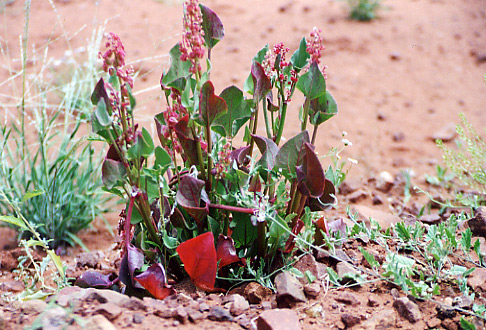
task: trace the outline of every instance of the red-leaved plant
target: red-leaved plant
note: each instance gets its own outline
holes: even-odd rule
[[[285,264],[285,259],[293,255],[296,249],[294,239],[302,229],[316,226],[315,239],[322,244],[322,235],[327,233],[327,227],[323,218],[315,222],[317,212],[333,204],[335,190],[332,182],[327,179],[314,149],[318,126],[337,113],[336,102],[326,89],[326,79],[318,63],[324,48],[318,30],[314,28],[309,39],[302,38],[298,49],[288,58],[289,49],[280,43],[271,48],[266,46],[254,57],[249,75],[242,90],[235,86],[228,87],[218,95],[210,78],[210,53],[224,35],[222,22],[212,10],[194,0],[186,0],[184,6],[184,29],[181,42],[170,50],[171,67],[162,76],[160,83],[166,102],[166,110],[154,117],[160,146],[156,146],[148,130],[139,126],[134,119],[135,100],[131,93],[133,70],[125,68],[125,51],[119,38],[113,32],[108,35],[105,52],[101,54],[108,80],[100,79],[92,95],[92,102],[96,106],[92,118],[93,131],[110,145],[102,169],[102,178],[106,189],[127,201],[119,230],[124,239],[123,256],[119,277],[131,294],[142,294],[147,291],[161,300],[175,291],[167,284],[167,275],[177,282],[187,273],[195,285],[207,291],[221,291],[226,284],[221,280],[216,287],[217,274],[237,274],[242,277],[252,276],[246,269],[259,268],[266,274]],[[301,132],[281,143],[289,104],[296,89],[306,97],[297,117],[301,120]],[[266,136],[256,135],[262,114]],[[243,129],[242,146],[236,147],[237,135]],[[312,125],[312,136],[307,131],[307,125]],[[89,283],[89,276],[85,276],[83,284]]]

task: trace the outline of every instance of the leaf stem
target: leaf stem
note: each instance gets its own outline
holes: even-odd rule
[[[304,102],[303,109],[303,113],[301,127],[301,131],[303,131],[306,129],[308,117],[310,104],[310,101],[307,97]]]
[[[263,98],[263,111],[267,136],[270,140],[272,137],[272,132],[268,118],[268,114],[266,98]]]

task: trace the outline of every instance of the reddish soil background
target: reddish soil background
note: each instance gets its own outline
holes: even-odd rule
[[[267,1],[252,0],[240,1],[210,0],[203,2],[219,15],[225,27],[225,38],[214,49],[212,56],[212,77],[217,94],[231,84],[241,87],[248,74],[253,56],[267,43],[271,45],[282,41],[293,53],[303,36],[307,36],[314,26],[321,28],[326,47],[322,61],[326,66],[328,89],[338,102],[339,114],[321,127],[316,145],[318,153],[326,154],[330,147],[341,147],[342,132],[347,132],[346,138],[353,143],[341,155],[345,161],[348,157],[359,161],[348,174],[347,182],[356,187],[385,170],[395,175],[404,169],[413,169],[416,183],[423,184],[423,174],[434,174],[436,164],[442,164],[440,151],[432,140],[436,134],[459,123],[458,113],[463,112],[480,133],[486,125],[486,89],[484,78],[486,71],[486,2],[482,0],[405,0],[385,1],[377,19],[366,23],[349,20],[346,2],[333,0]],[[168,50],[181,39],[182,4],[178,1],[130,0],[104,1],[73,0],[57,1],[32,1],[29,35],[29,53],[48,44],[49,57],[64,60],[87,45],[94,29],[105,24],[105,32],[116,32],[124,42],[128,61],[139,73],[134,89],[137,98],[136,119],[153,132],[153,115],[164,110],[159,84],[161,73],[169,67]],[[19,38],[22,34],[24,17],[23,1],[0,1],[0,43],[4,52],[0,58],[0,116],[9,110],[1,102],[13,93],[8,84],[8,63],[15,70],[21,70]],[[95,224],[95,228],[80,235],[91,250],[107,249],[113,241],[101,224]],[[297,115],[300,100],[296,97],[290,109],[289,120],[283,135],[289,137],[301,130]],[[15,246],[12,235],[1,230],[2,249]],[[69,251],[72,258],[80,249]],[[330,159],[323,159],[323,165],[327,167]],[[115,225],[117,220],[114,215],[110,221]],[[358,292],[367,292],[368,288],[362,288]],[[384,294],[380,299],[392,299]],[[388,209],[386,202],[381,209]]]

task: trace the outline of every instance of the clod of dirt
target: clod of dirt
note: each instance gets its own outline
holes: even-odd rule
[[[417,322],[418,321],[422,318],[422,314],[417,304],[416,304],[407,298],[405,297],[401,297],[403,298],[399,298],[394,301],[393,306],[397,310],[400,315],[409,321],[413,323]]]
[[[474,236],[479,236],[486,237],[486,207],[482,206],[482,207],[477,208],[474,213],[474,218],[470,219],[468,222],[469,227],[471,230]]]
[[[255,282],[251,282],[245,287],[244,291],[244,295],[248,301],[252,304],[258,304],[260,303],[272,294],[272,291],[268,288],[264,287],[261,285]]]
[[[302,274],[305,274],[306,272],[310,272],[313,276],[317,278],[318,277],[317,264],[317,263],[314,257],[310,254],[307,254],[303,256],[294,264],[294,268],[298,269]],[[299,281],[303,284],[309,283],[308,282],[306,276],[299,278]]]
[[[361,322],[361,318],[357,316],[347,313],[343,313],[341,316],[341,320],[347,328],[353,327]]]
[[[457,135],[456,128],[456,124],[454,123],[450,123],[445,126],[433,134],[430,138],[434,141],[438,139],[443,141],[444,142],[449,142],[453,140],[456,136]]]
[[[357,298],[355,294],[348,292],[339,292],[335,298],[334,296],[334,300],[336,300],[336,301],[347,305],[354,306],[359,305],[360,303],[359,299]]]
[[[424,223],[431,224],[437,224],[441,222],[441,217],[437,214],[425,214],[427,215],[422,215],[418,220]]]
[[[262,313],[257,320],[257,330],[300,330],[301,328],[298,316],[295,311],[287,309],[274,309]]]
[[[306,301],[302,285],[290,272],[284,271],[276,276],[275,281],[275,285],[277,290],[276,299],[278,306],[286,308],[291,307],[297,303]]]
[[[486,293],[486,269],[482,268],[478,268],[471,273],[467,279],[467,282],[470,287],[475,291],[481,290]]]

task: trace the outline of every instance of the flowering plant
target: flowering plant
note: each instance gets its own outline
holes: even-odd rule
[[[149,132],[134,122],[135,100],[131,93],[133,71],[124,67],[125,51],[119,38],[114,34],[108,35],[103,67],[110,77],[106,82],[101,78],[92,95],[92,101],[96,106],[92,119],[94,132],[110,145],[101,172],[106,189],[127,200],[119,231],[124,238],[123,255],[119,277],[129,290],[135,293],[147,289],[154,297],[163,298],[174,291],[167,283],[166,272],[176,281],[184,276],[184,270],[198,287],[208,291],[218,291],[225,285],[221,280],[215,288],[217,274],[237,273],[241,276],[249,276],[244,267],[261,266],[268,273],[284,263],[284,259],[295,251],[294,239],[304,227],[316,228],[315,238],[318,242],[326,228],[324,218],[318,219],[317,212],[333,204],[334,185],[326,177],[314,148],[318,127],[338,112],[336,103],[326,88],[325,76],[319,67],[323,44],[318,30],[314,28],[308,40],[303,38],[298,49],[288,58],[289,49],[280,43],[271,48],[266,46],[254,57],[249,75],[242,90],[235,86],[230,86],[217,95],[210,77],[212,50],[224,36],[223,23],[212,10],[194,0],[185,0],[182,41],[170,50],[171,66],[162,76],[160,83],[166,102],[166,110],[156,115],[155,120],[160,146],[156,146]],[[287,110],[296,89],[304,95],[305,100],[300,110],[301,132],[282,143]],[[266,136],[256,135],[261,114],[264,120]],[[242,147],[235,147],[239,130],[244,130]],[[312,137],[307,130],[307,124],[313,125]]]

